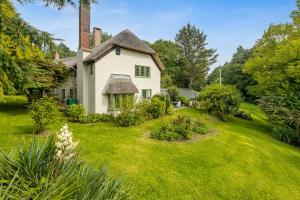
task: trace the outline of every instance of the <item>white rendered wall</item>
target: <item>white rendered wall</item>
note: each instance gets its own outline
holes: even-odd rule
[[[106,113],[108,106],[108,99],[107,95],[103,95],[103,90],[107,81],[111,74],[122,74],[129,75],[139,91],[137,95],[138,99],[141,99],[141,89],[152,89],[152,96],[156,94],[160,93],[160,71],[156,64],[150,55],[129,50],[125,49],[121,49],[121,55],[116,55],[114,50],[112,51],[95,63],[94,71],[95,89],[94,87],[95,94],[94,101],[95,108],[89,110],[94,110],[95,113]],[[150,78],[141,78],[135,77],[135,65],[141,65],[150,67]]]

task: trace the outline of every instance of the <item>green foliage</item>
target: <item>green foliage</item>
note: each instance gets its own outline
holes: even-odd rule
[[[220,79],[220,70],[222,70],[222,83],[228,85],[234,85],[241,93],[246,101],[251,102],[252,102],[256,99],[255,96],[251,95],[249,91],[248,87],[256,84],[256,83],[251,76],[251,75],[243,73],[242,69],[243,70],[245,62],[250,58],[252,51],[251,49],[246,49],[241,46],[239,46],[236,52],[229,63],[226,63],[222,66],[215,68],[211,74],[207,77],[207,84],[219,83]]]
[[[295,144],[297,143],[297,139],[298,137],[296,131],[289,127],[275,126],[274,125],[272,132],[272,137],[277,140],[282,141],[289,144]]]
[[[254,47],[252,57],[245,63],[244,72],[250,74],[258,84],[250,87],[250,92],[258,96],[260,100],[260,105],[262,109],[267,115],[271,123],[277,126],[289,127],[298,132],[300,136],[300,81],[300,59],[299,55],[300,43],[300,29],[299,22],[300,4],[297,0],[297,10],[293,11],[291,17],[293,18],[291,23],[271,25]]]
[[[202,32],[194,25],[188,24],[182,27],[179,32],[176,36],[175,40],[180,49],[181,53],[183,57],[183,67],[182,72],[180,72],[182,78],[186,80],[186,84],[185,87],[190,87],[199,88],[203,85],[206,76],[208,72],[211,65],[216,62],[217,58],[216,50],[207,48],[206,38],[207,36]]]
[[[82,116],[78,122],[81,123],[90,123],[107,122],[113,122],[115,121],[115,117],[113,115],[109,114],[90,114]]]
[[[152,117],[153,118],[157,118],[164,115],[166,111],[166,101],[164,98],[163,100],[158,96],[154,96],[151,100],[151,102],[148,108],[148,112]],[[160,96],[163,97],[165,96]]]
[[[39,97],[41,97],[44,91],[48,91],[63,82],[66,74],[66,70],[63,64],[55,63],[50,59],[46,59],[44,52],[53,50],[54,45],[55,47],[54,39],[51,34],[39,30],[25,22],[16,12],[11,1],[6,0],[0,1],[0,70],[0,95],[4,93],[6,94],[25,93],[30,95],[31,91],[35,90],[39,90]]]
[[[84,107],[80,104],[73,104],[69,106],[68,107],[66,111],[66,115],[71,122],[85,123],[89,123],[106,122],[111,122],[115,121],[115,117],[113,115],[109,114],[88,114],[87,116]]]
[[[234,86],[226,85],[213,84],[206,87],[202,90],[198,98],[199,101],[199,105],[200,109],[203,109],[212,114],[223,119],[227,115],[236,113],[238,111],[240,104],[242,100],[239,92]]]
[[[128,190],[119,179],[111,176],[106,169],[102,167],[100,170],[95,170],[87,166],[77,158],[73,157],[64,161],[58,160],[56,154],[57,150],[55,145],[55,141],[54,137],[50,137],[41,143],[33,140],[30,146],[24,145],[19,147],[16,155],[12,154],[7,154],[1,150],[0,153],[0,194],[2,199],[128,199],[130,196]]]
[[[62,42],[60,44],[56,45],[56,48],[55,48],[61,59],[62,58],[72,57],[76,56],[76,52],[71,50],[69,50],[71,49]],[[54,57],[53,53],[50,58],[53,58]]]
[[[35,102],[32,102],[30,106],[29,107],[32,118],[34,120],[34,124],[36,129],[36,132],[39,133],[45,130],[50,127],[50,125],[54,123],[57,116],[59,115],[59,111],[57,103],[55,98],[51,97],[44,97]]]
[[[253,121],[253,119],[251,115],[251,113],[247,113],[244,111],[239,111],[233,115],[235,116],[235,117],[250,121]]]
[[[190,105],[190,101],[187,97],[183,96],[180,96],[179,98],[182,104],[185,106],[189,107]]]
[[[160,39],[160,40],[155,41],[154,43],[150,45],[155,51],[159,56],[161,60],[165,67],[164,71],[162,71],[161,86],[162,88],[166,88],[171,86],[179,81],[180,81],[181,77],[180,78],[181,70],[180,70],[182,63],[182,55],[180,51],[179,46],[175,43],[174,42]]]
[[[128,127],[140,124],[144,121],[143,120],[142,116],[140,116],[138,111],[134,109],[133,110],[129,109],[125,109],[127,110],[122,110],[120,114],[118,114],[117,118],[116,116],[116,120],[119,125],[123,127]]]
[[[175,86],[170,87],[168,88],[168,92],[170,96],[170,100],[173,102],[175,101],[179,101],[179,99],[180,97],[178,88]]]
[[[154,129],[151,133],[151,137],[158,140],[168,140],[166,141],[182,140],[191,139],[192,135],[195,134],[204,134],[208,133],[208,129],[206,125],[198,121],[194,122],[193,122],[189,116],[177,115],[179,116],[177,116],[166,123],[165,123],[156,129]]]
[[[85,114],[85,110],[83,106],[84,105],[78,104],[73,104],[69,106],[68,107],[66,111],[66,116],[70,118],[71,121],[76,122],[77,122],[81,121]]]

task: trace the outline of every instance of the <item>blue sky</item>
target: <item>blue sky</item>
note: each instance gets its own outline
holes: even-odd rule
[[[91,28],[95,26],[100,27],[105,31],[110,33],[115,34],[127,28],[129,29],[142,39],[152,42],[158,39],[174,40],[175,35],[182,26],[190,22],[198,27],[207,34],[208,47],[217,49],[219,56],[218,62],[214,66],[221,64],[230,59],[238,45],[246,47],[251,47],[261,36],[266,28],[272,23],[280,23],[290,21],[289,16],[290,12],[295,9],[295,0],[141,0],[99,0],[98,4],[92,6],[91,19]],[[78,44],[78,8],[68,7],[62,10],[44,6],[40,4],[28,4],[24,5],[14,2],[17,10],[25,20],[38,28],[49,32],[58,38],[64,39],[66,44],[72,49],[76,51]]]

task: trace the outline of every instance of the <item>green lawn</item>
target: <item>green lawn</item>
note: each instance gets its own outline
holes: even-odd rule
[[[243,104],[242,109],[252,113],[255,121],[250,122],[234,118],[227,122],[221,122],[213,119],[193,109],[184,109],[177,112],[190,115],[195,118],[199,118],[206,122],[213,128],[217,130],[217,134],[193,141],[181,143],[177,142],[170,143],[149,139],[147,135],[151,129],[161,123],[164,119],[149,121],[142,125],[130,128],[121,128],[109,123],[85,124],[70,124],[75,138],[79,143],[82,159],[97,167],[103,164],[107,165],[114,174],[122,174],[126,183],[132,187],[137,199],[285,199],[300,199],[300,149],[274,140],[268,134],[269,128],[265,117],[255,105]],[[7,97],[7,104],[0,104],[0,146],[6,150],[10,150],[23,140],[27,141],[31,138],[33,129],[31,119],[24,106],[26,102],[24,97]],[[57,130],[62,122],[53,126],[53,130]]]

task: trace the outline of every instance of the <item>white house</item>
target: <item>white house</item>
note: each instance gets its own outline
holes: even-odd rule
[[[58,96],[60,101],[65,101],[68,97],[77,98],[80,104],[82,104],[89,113],[105,113],[118,109],[120,100],[123,97],[130,95],[134,96],[139,99],[149,99],[155,94],[160,93],[160,77],[163,66],[158,56],[153,49],[152,49],[129,30],[125,30],[121,32],[105,42],[101,43],[101,31],[98,27],[93,29],[94,48],[89,49],[90,21],[90,8],[81,4],[79,19],[79,49],[76,57],[57,59],[66,65],[70,70],[70,74],[65,84],[56,90]]]

